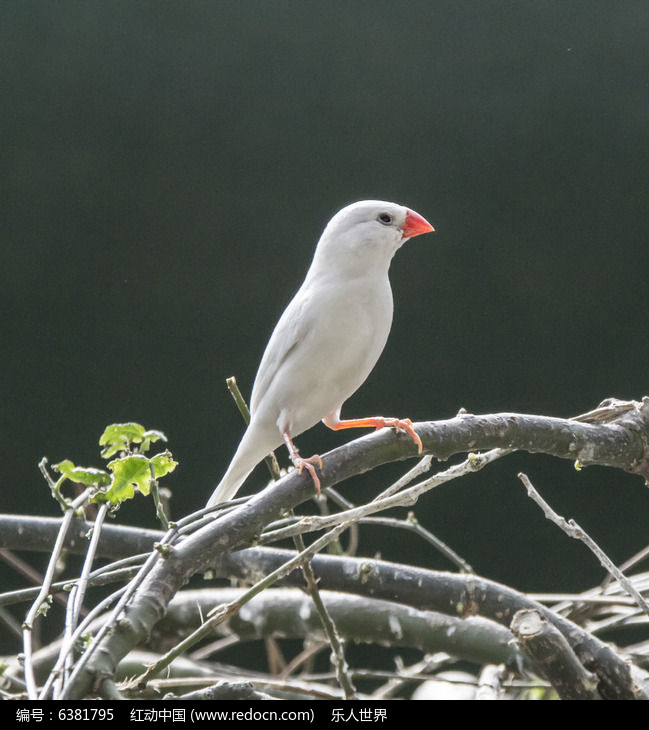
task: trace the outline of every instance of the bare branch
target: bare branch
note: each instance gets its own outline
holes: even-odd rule
[[[256,691],[251,682],[234,682],[222,681],[210,686],[183,694],[178,695],[171,693],[166,694],[163,699],[168,700],[174,700],[197,701],[206,700],[210,701],[219,700],[246,700],[250,701],[259,700],[272,700],[274,698],[266,694]]]
[[[537,611],[524,609],[515,614],[511,623],[511,629],[516,637],[521,648],[541,670],[543,675],[548,679],[562,699],[585,700],[601,699],[597,689],[597,676],[586,670],[573,651],[565,637]]]
[[[232,558],[232,551],[250,544],[267,525],[314,494],[310,477],[293,472],[243,504],[224,510],[198,528],[187,526],[184,538],[165,551],[164,558],[151,561],[140,574],[137,591],[128,589],[113,615],[118,629],[99,637],[78,664],[67,690],[69,698],[83,697],[95,682],[112,676],[121,658],[145,638],[164,613],[171,597],[195,572],[203,572],[221,560]],[[631,402],[623,408],[608,409],[604,421],[598,416],[594,422],[505,413],[482,416],[462,414],[450,420],[415,424],[427,454],[443,459],[457,453],[498,449],[503,451],[522,450],[574,460],[581,465],[600,464],[649,477],[649,397],[641,402]],[[320,479],[324,488],[382,464],[415,456],[416,447],[411,440],[384,429],[349,443],[325,455]],[[631,697],[638,694],[627,669],[614,652],[574,625],[535,604],[536,608],[562,631],[580,657],[578,644],[589,649],[591,663],[596,665],[601,694],[613,697]],[[530,603],[503,586],[496,589],[477,577],[453,576],[453,580],[460,578],[465,582],[452,586],[453,600],[444,607],[460,616],[478,612],[495,615],[503,622],[513,608],[529,607]],[[422,494],[440,481],[456,477],[461,470],[452,466],[442,475],[436,475],[417,485],[379,496],[374,503],[354,508],[341,515],[321,518],[320,529],[330,520],[341,523],[332,533],[361,518],[387,507],[410,505]],[[482,455],[472,459],[478,467],[486,461]],[[363,587],[373,578],[362,574]],[[314,569],[320,562],[321,556],[315,556]],[[296,559],[294,554],[283,561]]]
[[[512,635],[506,627],[479,617],[464,619],[433,611],[423,611],[391,601],[344,593],[321,590],[322,599],[342,638],[362,643],[380,643],[419,649],[425,653],[443,651],[476,663],[504,663],[513,668],[520,667],[521,657],[517,648],[511,644]],[[318,613],[314,610],[309,597],[297,588],[271,588],[257,595],[246,604],[245,615],[233,616],[218,629],[221,635],[237,634],[241,640],[253,640],[275,635],[291,638],[311,638],[321,640],[325,638]],[[169,613],[160,624],[160,628],[173,635],[187,632],[200,624],[202,612],[217,603],[229,604],[238,601],[245,593],[244,589],[222,588],[181,591],[170,605]]]
[[[345,558],[328,555],[318,555],[313,558],[313,567],[322,589],[357,593],[361,590],[367,595],[388,600],[395,600],[422,610],[433,610],[462,617],[478,615],[508,626],[518,609],[534,609],[561,632],[586,668],[597,674],[600,693],[607,698],[622,698],[633,699],[644,696],[642,689],[635,685],[626,662],[608,645],[575,624],[507,586],[476,576],[435,571],[366,558]],[[263,549],[255,548],[222,556],[212,567],[218,575],[237,576],[248,580],[255,575],[268,573],[277,565],[282,565],[293,552],[267,548]],[[285,583],[295,585],[295,577],[287,576]]]
[[[60,526],[60,530],[52,552],[44,580],[38,595],[28,612],[23,624],[23,632],[25,679],[29,700],[37,700],[37,688],[32,663],[32,632],[34,620],[43,610],[46,604],[58,561],[63,547],[67,532],[76,510],[87,501],[91,493],[91,489],[87,489],[67,506]]]
[[[633,584],[617,567],[614,563],[586,532],[573,520],[568,521],[556,513],[540,495],[525,474],[519,472],[518,476],[526,488],[529,496],[542,510],[546,518],[561,528],[568,536],[582,541],[598,559],[601,565],[617,580],[634,599],[643,612],[649,616],[649,605]]]

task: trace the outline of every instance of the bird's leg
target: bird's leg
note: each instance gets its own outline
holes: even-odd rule
[[[317,475],[315,466],[316,462],[322,470],[322,460],[320,456],[316,454],[308,458],[303,458],[300,456],[297,448],[292,441],[289,432],[285,430],[282,434],[283,439],[287,447],[293,465],[298,469],[300,475],[305,467],[310,474],[314,484],[319,498],[321,496],[320,481]]]
[[[378,430],[386,427],[390,427],[394,428],[398,431],[405,431],[413,440],[417,447],[419,455],[423,452],[423,447],[421,439],[414,429],[411,419],[405,419],[378,417],[373,417],[358,419],[340,419],[340,408],[323,419],[323,423],[332,430],[338,430],[352,428],[367,428],[372,427]]]

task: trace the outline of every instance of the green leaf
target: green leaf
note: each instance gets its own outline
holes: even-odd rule
[[[105,447],[101,453],[102,457],[107,458],[122,450],[127,450],[131,443],[140,443],[145,432],[145,428],[141,425],[133,422],[128,423],[116,424],[108,425],[99,439],[99,445]]]
[[[110,475],[103,470],[90,467],[77,467],[69,460],[65,460],[51,467],[71,481],[83,484],[90,487],[105,487],[109,485],[111,481]]]
[[[141,444],[141,451],[148,451],[150,444],[160,440],[167,441],[166,437],[163,432],[156,430],[147,430],[140,424],[133,422],[119,424],[112,424],[107,427],[100,438],[99,445],[105,447],[101,453],[102,457],[109,458],[120,451],[129,450],[131,444]]]
[[[140,451],[144,452],[148,451],[152,443],[156,442],[160,440],[165,441],[166,443],[167,439],[164,433],[158,430],[147,430],[143,435]]]
[[[144,496],[149,494],[151,477],[150,460],[142,455],[131,455],[116,459],[108,463],[108,468],[114,473],[111,487],[104,495],[107,500],[115,504],[120,503],[128,499],[132,499],[137,488]]]
[[[159,478],[173,471],[177,465],[170,452],[166,451],[151,458],[138,454],[131,455],[115,459],[107,464],[112,473],[112,482],[109,490],[97,496],[97,502],[106,500],[114,504],[133,498],[136,490],[146,496],[150,493],[151,473],[152,466],[155,479]]]
[[[151,463],[153,464],[155,477],[158,478],[162,477],[175,470],[178,462],[173,459],[172,455],[168,450],[151,458]]]

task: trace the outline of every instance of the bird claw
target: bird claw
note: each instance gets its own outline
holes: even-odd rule
[[[317,454],[307,458],[302,458],[299,454],[298,450],[291,438],[290,434],[287,430],[282,433],[283,439],[288,449],[290,458],[295,468],[297,468],[301,475],[305,467],[309,473],[314,483],[319,498],[321,495],[320,481],[317,475],[314,463],[317,463],[322,470],[322,458]]]
[[[322,469],[323,464],[320,456],[316,454],[308,458],[303,458],[297,455],[292,458],[293,463],[301,475],[305,467],[310,475],[314,483],[317,492],[317,496],[320,497],[321,495],[320,481],[317,475],[315,464],[317,463],[320,469]]]
[[[414,429],[411,419],[383,418],[381,423],[376,426],[377,430],[386,427],[390,427],[394,428],[398,431],[404,431],[411,437],[417,447],[419,455],[423,452],[423,445],[421,439]]]

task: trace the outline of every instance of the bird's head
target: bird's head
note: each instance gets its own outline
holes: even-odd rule
[[[319,242],[314,262],[328,262],[329,267],[334,259],[337,263],[336,268],[343,267],[359,268],[368,270],[376,267],[387,268],[394,254],[405,241],[415,236],[434,231],[433,227],[420,215],[404,206],[384,201],[368,200],[354,203],[340,210],[328,223]]]

